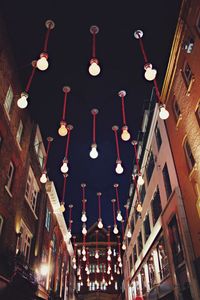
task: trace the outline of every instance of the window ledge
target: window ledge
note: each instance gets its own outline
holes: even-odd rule
[[[13,197],[12,194],[7,185],[5,185],[5,189],[11,198]]]
[[[38,220],[38,218],[35,212],[31,206],[31,205],[27,199],[25,198],[27,203],[33,214],[36,220]]]

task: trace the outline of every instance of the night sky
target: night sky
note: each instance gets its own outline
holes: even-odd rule
[[[144,104],[150,97],[153,82],[147,82],[143,76],[143,57],[140,50],[138,41],[132,35],[137,28],[144,31],[143,41],[149,60],[158,71],[157,81],[161,90],[177,21],[180,2],[172,0],[164,1],[157,0],[151,1],[115,1],[111,0],[103,1],[12,1],[6,0],[1,2],[1,13],[7,25],[8,32],[23,91],[31,72],[31,61],[38,58],[43,47],[46,30],[44,24],[47,19],[53,19],[56,25],[50,34],[48,46],[49,61],[50,65],[48,70],[44,72],[37,70],[29,92],[29,110],[33,119],[39,124],[46,145],[46,136],[53,136],[54,140],[50,151],[48,163],[48,173],[50,180],[54,181],[59,197],[62,195],[63,177],[60,170],[65,151],[66,137],[60,137],[57,132],[62,115],[63,101],[62,86],[67,85],[71,87],[71,91],[67,99],[67,123],[74,126],[71,136],[69,148],[69,175],[67,179],[65,202],[74,204],[72,233],[77,233],[81,231],[81,224],[80,220],[82,203],[81,183],[86,182],[87,213],[88,217],[87,227],[94,223],[98,218],[97,192],[102,192],[102,217],[105,225],[113,224],[111,199],[115,197],[114,183],[119,183],[119,193],[121,209],[125,217],[125,211],[123,205],[127,202],[134,157],[133,147],[130,142],[124,142],[119,138],[120,153],[124,168],[124,173],[120,175],[115,174],[115,162],[117,157],[114,134],[111,128],[115,125],[122,126],[121,99],[118,95],[119,90],[125,90],[127,94],[125,100],[126,119],[131,133],[131,140],[136,139],[141,125]],[[101,72],[99,76],[93,77],[87,72],[92,53],[92,36],[89,30],[91,25],[97,25],[100,30],[96,37],[96,55],[100,62]],[[99,156],[95,161],[88,157],[92,141],[92,116],[90,112],[93,107],[98,109],[96,134]],[[68,208],[64,214],[68,223]]]

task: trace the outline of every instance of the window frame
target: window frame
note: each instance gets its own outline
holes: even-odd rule
[[[24,256],[25,261],[28,263],[30,258],[31,247],[31,243],[32,241],[33,235],[26,225],[23,220],[21,220],[20,233],[21,233],[20,238],[20,254],[21,252]]]
[[[16,139],[17,143],[21,150],[21,148],[22,138],[24,126],[23,125],[22,119],[21,121],[20,119],[18,129],[16,135]]]
[[[195,24],[197,32],[198,32],[198,33],[200,37],[200,9],[199,9],[196,20]]]
[[[51,222],[51,212],[49,208],[47,206],[46,210],[45,223],[45,227],[49,233],[50,230]]]
[[[196,162],[192,153],[192,151],[189,143],[186,137],[184,140],[183,146],[186,159],[186,162],[190,173],[195,167],[196,163]]]
[[[27,202],[35,216],[36,216],[37,199],[38,197],[39,191],[39,187],[38,185],[32,169],[30,166],[29,169],[27,179],[24,196]]]
[[[7,181],[5,187],[9,194],[12,196],[11,190],[12,188],[14,178],[15,168],[15,167],[12,161],[10,161],[9,166],[8,172],[7,175]],[[11,169],[11,173],[10,175],[10,171]]]
[[[158,123],[157,122],[155,129],[155,135],[156,143],[158,151],[158,153],[160,149],[162,144],[162,138],[159,126],[158,127]]]
[[[4,102],[4,108],[9,119],[10,121],[10,116],[11,108],[13,101],[14,97],[13,90],[11,84],[10,84],[6,93],[5,99]]]
[[[4,219],[2,215],[0,213],[0,238],[1,236],[3,227]]]
[[[165,161],[165,163],[162,170],[163,179],[165,188],[165,192],[166,192],[167,199],[169,199],[172,193],[172,188],[170,175],[167,163]],[[164,172],[165,169],[168,172]]]

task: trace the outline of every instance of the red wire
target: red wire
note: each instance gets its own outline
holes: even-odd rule
[[[43,170],[44,172],[46,170],[46,166],[49,153],[50,145],[51,141],[48,141],[47,152],[46,158],[44,163]]]
[[[116,221],[115,210],[115,202],[113,200],[112,204],[113,202],[113,213],[114,225],[116,225]]]
[[[67,92],[64,93],[64,98],[63,109],[62,120],[64,121],[65,120],[66,112],[66,108],[67,96]]]
[[[98,202],[99,214],[99,218],[101,218],[101,206],[100,199],[100,195],[98,195]]]
[[[98,231],[96,231],[96,252],[98,249],[97,245],[98,243]]]
[[[96,56],[96,34],[97,33],[93,32],[93,38],[92,51],[92,57],[95,58]]]
[[[140,172],[140,168],[138,158],[137,152],[136,143],[134,143],[134,149],[135,153],[136,163],[138,171],[139,174]]]
[[[96,141],[96,115],[97,114],[93,113],[93,142],[95,145]]]
[[[43,51],[46,52],[47,52],[48,41],[51,28],[50,30],[50,26],[49,26],[47,31],[46,32],[44,44],[44,48]]]
[[[83,185],[82,189],[82,193],[83,207],[84,212],[85,210],[85,188]]]
[[[116,143],[117,159],[117,160],[121,160],[120,159],[119,147],[118,140],[117,131],[115,130],[114,129]]]
[[[72,207],[70,207],[69,216],[69,227],[71,230],[71,226],[72,222],[71,224],[72,212]]]
[[[122,106],[122,113],[123,121],[123,125],[127,126],[126,125],[126,121],[125,110],[124,101],[124,97],[122,96],[121,98],[122,102],[121,100]]]
[[[148,63],[147,55],[146,54],[144,48],[143,42],[141,38],[139,36],[139,42],[140,46],[144,59],[145,63]]]
[[[117,204],[118,210],[120,210],[119,197],[118,190],[118,186],[115,186],[116,194]]]
[[[157,83],[156,79],[154,79],[153,83],[154,81],[154,85],[156,93],[156,94],[158,101],[159,103],[160,101],[160,97],[161,99],[160,94]]]
[[[85,247],[86,236],[84,233],[83,238],[83,244]]]
[[[64,180],[63,189],[62,198],[62,202],[64,202],[65,195],[66,187],[66,178],[68,177],[64,176]]]
[[[69,147],[70,135],[70,131],[72,130],[68,130],[67,140],[66,145],[65,155],[66,161],[68,158],[68,151]]]
[[[36,64],[32,67],[32,71],[27,84],[25,90],[28,94],[28,90],[29,91],[32,80],[35,73],[36,68]]]

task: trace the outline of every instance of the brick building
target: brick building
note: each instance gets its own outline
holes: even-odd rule
[[[62,214],[59,210],[60,204],[54,187],[52,182],[47,182],[46,186],[40,183],[40,179],[42,168],[46,154],[39,127],[34,124],[29,115],[27,110],[20,110],[17,106],[17,101],[21,92],[16,70],[3,22],[0,20],[1,25],[0,38],[0,43],[1,47],[0,58],[1,65],[0,74],[1,89],[0,94],[0,212],[0,296],[5,299],[13,297],[23,299],[28,299],[36,294],[39,299],[73,299],[74,289],[74,277],[70,258],[73,254],[73,249],[69,239],[66,225]]]

